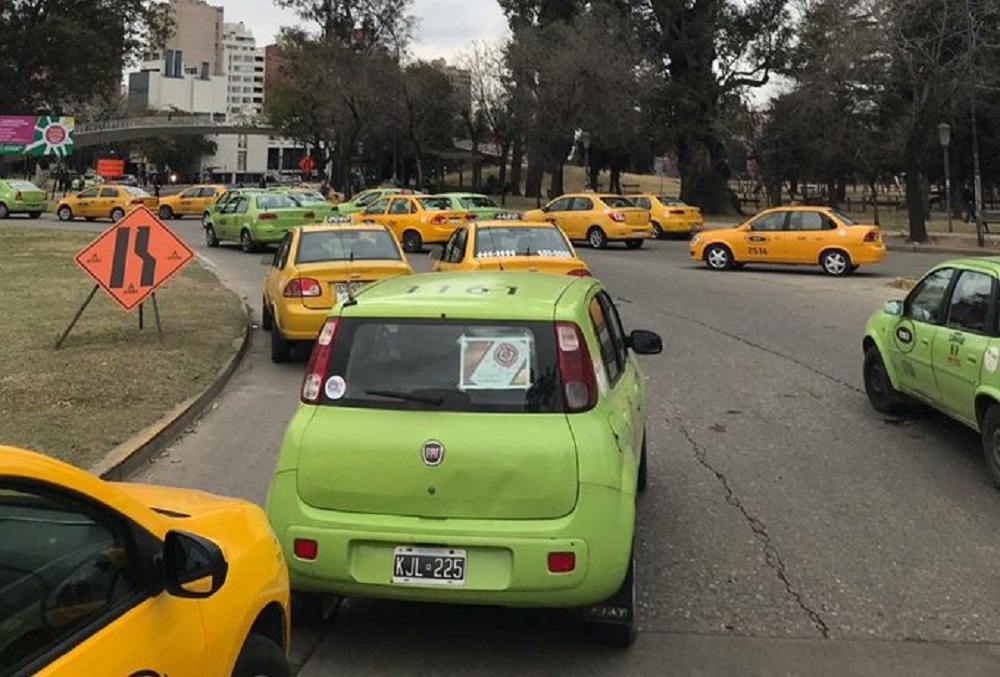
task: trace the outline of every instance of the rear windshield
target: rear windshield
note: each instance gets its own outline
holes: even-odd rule
[[[306,204],[318,202],[326,202],[325,198],[318,192],[308,191],[310,192],[297,192],[288,194],[289,197],[298,204]]]
[[[661,203],[666,206],[675,206],[680,207],[687,206],[685,203],[678,199],[673,197],[659,196],[658,198]]]
[[[337,331],[322,404],[345,407],[431,411],[549,413],[562,411],[553,323],[515,321],[491,323],[464,320],[380,319],[343,319]]]
[[[136,187],[128,186],[122,186],[123,189],[130,195],[134,197],[150,197],[150,194],[144,190]]]
[[[261,194],[256,197],[258,210],[288,209],[300,206],[293,199],[286,194],[276,194],[272,195],[266,194]]]
[[[32,191],[39,192],[42,190],[30,182],[22,180],[7,180],[6,182],[11,190],[25,192]]]
[[[845,225],[857,225],[857,222],[855,220],[839,209],[831,208],[830,211],[832,213]]]
[[[490,198],[486,196],[467,196],[459,198],[459,202],[462,207],[466,209],[487,208],[496,208],[497,206],[495,202]]]
[[[509,256],[533,256],[563,258],[571,258],[573,255],[565,238],[558,229],[549,227],[544,228],[516,227],[486,227],[478,229],[475,246],[475,257],[480,258],[491,258]]]
[[[424,209],[428,211],[432,211],[449,210],[451,207],[447,198],[433,197],[426,197],[424,198],[417,198]]]
[[[609,208],[633,208],[637,206],[632,201],[627,198],[619,196],[609,196],[601,198],[602,200]]]
[[[401,254],[392,236],[385,230],[333,230],[302,233],[295,262],[300,264],[333,261],[343,261],[352,260],[356,261],[371,260],[401,260]]]

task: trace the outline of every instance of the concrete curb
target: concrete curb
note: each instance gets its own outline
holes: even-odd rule
[[[247,303],[243,302],[246,319],[242,338],[233,339],[240,342],[236,351],[219,371],[213,382],[198,395],[191,397],[177,405],[158,421],[115,448],[99,462],[90,468],[90,472],[105,480],[122,481],[131,475],[172,442],[196,419],[202,415],[227,384],[241,363],[249,347],[252,328],[251,309]]]
[[[983,248],[975,247],[961,247],[941,246],[930,244],[913,244],[900,243],[896,244],[885,244],[888,251],[901,251],[932,254],[936,253],[961,255],[970,256],[1000,256],[1000,248],[996,248],[988,246]]]

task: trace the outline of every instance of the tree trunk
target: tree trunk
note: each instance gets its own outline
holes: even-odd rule
[[[523,161],[524,157],[523,152],[523,146],[521,138],[517,137],[513,142],[512,147],[512,152],[510,176],[510,183],[511,185],[510,194],[516,196],[521,195],[522,169]]]
[[[415,168],[416,168],[417,190],[423,191],[425,187],[424,178],[423,156],[421,147],[415,144],[414,150]]]
[[[544,165],[537,158],[537,154],[533,153],[529,158],[527,174],[525,184],[524,197],[540,197],[544,171]]]
[[[506,144],[500,144],[500,160],[498,166],[498,179],[501,202],[501,205],[505,205],[505,201],[507,193],[506,189],[507,173],[507,159],[509,148]]]
[[[907,144],[905,155],[905,163],[906,177],[905,181],[906,193],[906,204],[908,213],[909,231],[909,242],[927,242],[927,237],[922,186],[923,182],[921,153],[919,149],[920,143],[912,138]]]
[[[552,174],[550,184],[550,190],[554,196],[562,195],[564,192],[564,167],[562,163],[555,163],[552,168]]]
[[[621,178],[621,170],[617,167],[612,167],[610,171],[609,182],[609,192],[619,194],[623,193],[620,180]]]
[[[703,212],[714,214],[726,214],[731,212],[731,202],[728,195],[727,176],[719,169],[725,158],[719,151],[713,152],[703,139],[681,139],[678,145],[678,166],[681,179],[681,200],[689,204],[699,206]]]

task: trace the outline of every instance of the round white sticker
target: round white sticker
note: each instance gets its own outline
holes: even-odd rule
[[[995,373],[1000,363],[1000,347],[994,346],[989,348],[986,352],[984,360],[984,365],[987,372],[991,373]]]
[[[335,400],[342,398],[346,392],[346,382],[340,375],[331,376],[326,382],[325,387],[325,393],[328,399]]]

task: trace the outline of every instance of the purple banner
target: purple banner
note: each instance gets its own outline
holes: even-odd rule
[[[0,145],[7,144],[29,144],[33,142],[37,118],[32,116],[0,116]]]

